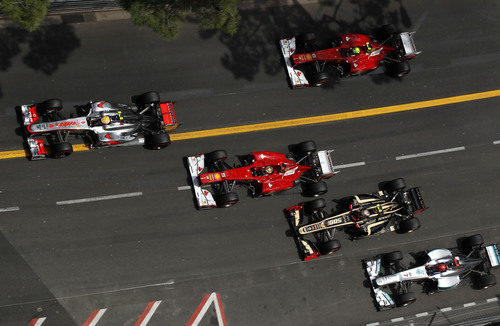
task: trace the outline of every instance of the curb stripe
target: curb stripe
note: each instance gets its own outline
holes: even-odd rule
[[[39,326],[43,324],[43,323],[46,319],[46,317],[42,317],[40,318],[36,318],[32,320],[31,321],[28,325],[29,326]]]
[[[135,326],[143,326],[147,325],[147,324],[158,307],[162,301],[161,300],[159,301],[154,301],[149,303],[144,311],[141,315],[140,317],[135,324]]]
[[[498,297],[493,297],[495,298],[490,298],[486,300],[487,303],[496,302],[499,300]]]
[[[391,319],[391,322],[397,322],[405,320],[404,319],[404,317],[399,317],[397,318]]]
[[[243,133],[308,125],[359,118],[399,112],[430,108],[451,104],[460,103],[498,97],[500,96],[500,89],[488,91],[449,97],[390,106],[360,110],[317,116],[277,121],[262,123],[220,128],[180,133],[174,133],[170,135],[172,141],[192,139]],[[0,159],[5,159],[27,157],[30,155],[24,150],[7,151],[0,152]],[[82,144],[72,146],[74,151],[83,151],[90,149]]]
[[[98,309],[93,311],[93,312],[88,319],[83,325],[84,326],[93,326],[97,325],[98,322],[105,312],[106,312],[107,308],[103,308],[105,309]]]

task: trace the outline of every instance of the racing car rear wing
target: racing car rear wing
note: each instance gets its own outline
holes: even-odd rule
[[[204,154],[199,154],[201,155],[196,155],[187,157],[187,161],[189,168],[192,180],[193,189],[197,202],[199,208],[209,208],[217,206],[212,194],[206,189],[202,189],[200,181],[198,177],[200,173],[204,170],[205,166],[205,159]]]
[[[500,259],[499,248],[498,244],[494,244],[485,247],[488,258],[491,265],[491,267],[499,266],[500,264]]]
[[[335,171],[331,154],[334,150],[322,150],[317,152],[318,157],[323,175],[321,177],[328,178],[341,171]]]
[[[415,32],[404,32],[399,34],[403,47],[404,51],[405,52],[403,57],[406,59],[409,59],[421,53],[421,51],[417,51],[416,47],[413,40],[413,34],[415,34]]]
[[[173,103],[174,102],[171,101],[167,102],[160,102],[160,104],[159,104],[162,117],[162,121],[165,129],[166,131],[170,131],[175,129],[178,127],[178,123],[176,117],[176,115],[174,109]]]
[[[302,87],[309,86],[309,83],[304,74],[301,70],[294,68],[292,62],[291,58],[294,53],[296,49],[296,41],[295,36],[291,38],[285,38],[280,40],[280,45],[284,59],[291,84],[294,88],[298,87]]]

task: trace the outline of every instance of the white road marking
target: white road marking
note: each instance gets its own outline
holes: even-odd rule
[[[64,205],[81,203],[88,202],[107,200],[132,197],[138,196],[142,196],[144,194],[141,192],[136,192],[132,193],[129,193],[113,195],[95,197],[79,199],[62,201],[57,201],[56,204],[59,205]]]
[[[366,326],[377,326],[381,324],[378,322],[373,322],[375,323],[366,324]]]
[[[471,302],[469,303],[463,304],[463,307],[467,308],[468,307],[474,306],[477,304],[475,302]]]
[[[367,164],[363,161],[361,162],[357,162],[346,164],[338,165],[334,165],[334,168],[340,169],[344,168],[348,168],[352,167],[363,166]]]
[[[418,317],[424,317],[429,315],[429,313],[427,312],[422,312],[424,313],[419,313],[414,316]]]
[[[40,317],[42,318],[37,318],[32,320],[29,325],[30,326],[41,326],[44,322],[46,319],[46,317]]]
[[[493,297],[495,298],[490,298],[485,301],[488,303],[494,302],[498,301],[498,297]]]
[[[500,144],[500,140],[495,140],[497,141],[493,141],[494,146],[495,145]]]
[[[397,318],[391,319],[391,322],[397,322],[405,320],[404,319],[404,317],[399,317]]]
[[[160,300],[161,301],[150,302],[136,323],[135,326],[144,326],[148,323],[158,307],[162,301]]]
[[[16,206],[17,207],[10,207],[4,208],[0,208],[0,213],[3,212],[18,211],[20,210],[20,208]]]
[[[447,312],[452,310],[452,307],[448,307],[440,309],[441,312]]]
[[[99,309],[94,311],[87,321],[85,322],[83,326],[93,326],[97,325],[98,322],[106,311],[108,309],[106,308],[102,309]]]
[[[180,191],[184,190],[188,190],[191,189],[191,186],[179,186],[178,189]]]
[[[401,160],[415,158],[427,156],[434,155],[442,154],[452,152],[461,151],[466,149],[465,146],[451,148],[439,150],[427,152],[412,154],[398,156],[394,159],[398,160]]]

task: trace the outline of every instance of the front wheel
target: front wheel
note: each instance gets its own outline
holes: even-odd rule
[[[62,101],[59,99],[50,99],[41,103],[41,106],[43,113],[50,113],[62,110],[63,106]]]
[[[224,160],[227,158],[227,154],[225,150],[218,150],[210,152],[206,154],[205,155],[205,160],[209,162],[215,162],[219,161]]]
[[[158,103],[160,101],[160,97],[158,93],[154,91],[150,91],[152,92],[147,92],[141,95],[140,96],[142,104],[147,105],[154,103]]]
[[[383,260],[386,265],[390,265],[398,262],[402,260],[403,259],[403,255],[401,251],[395,251],[385,255],[383,258]]]
[[[326,193],[328,189],[327,184],[322,181],[318,181],[320,182],[304,184],[303,187],[303,191],[304,195],[314,197],[320,196]]]
[[[157,134],[153,134],[148,137],[148,148],[156,150],[159,150],[163,148],[168,147],[171,143],[171,141],[168,133],[159,133]]]
[[[51,145],[52,156],[55,158],[63,158],[69,156],[73,152],[73,148],[71,143],[67,142],[58,142],[60,143],[55,143]]]
[[[321,246],[321,251],[322,255],[328,255],[333,253],[341,249],[341,245],[339,240],[333,239],[335,240],[331,240],[324,242]]]
[[[318,210],[322,209],[326,207],[326,203],[325,199],[321,198],[319,198],[314,200],[306,202],[303,205],[304,210],[308,213],[312,213]]]
[[[404,220],[401,221],[399,227],[399,232],[402,233],[410,233],[420,228],[421,225],[419,220],[415,217],[411,218]]]
[[[317,149],[317,147],[314,141],[310,140],[309,141],[305,141],[295,145],[294,151],[300,155],[309,155],[316,151]]]
[[[237,203],[239,200],[238,194],[235,192],[227,192],[229,193],[221,194],[218,199],[218,203],[219,207],[227,208]]]
[[[477,280],[477,288],[480,289],[485,289],[493,286],[496,285],[496,279],[495,275],[491,274],[486,274],[488,275],[481,275]]]
[[[413,292],[410,292],[399,295],[396,299],[396,300],[399,306],[402,307],[406,306],[416,301],[416,297],[414,293]]]

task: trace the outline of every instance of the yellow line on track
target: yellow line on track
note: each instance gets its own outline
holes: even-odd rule
[[[489,91],[469,94],[404,104],[375,108],[353,111],[310,117],[284,120],[254,124],[204,130],[180,133],[175,133],[170,135],[172,141],[192,139],[234,134],[299,126],[323,123],[365,117],[380,115],[399,112],[431,108],[445,105],[498,97],[500,96],[500,89]],[[26,150],[15,150],[13,151],[6,151],[0,152],[0,159],[18,158],[27,156]],[[74,151],[79,151],[90,150],[85,145],[73,145]]]

